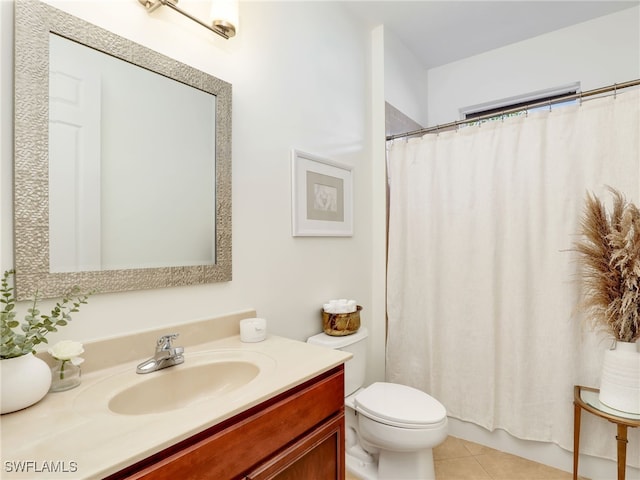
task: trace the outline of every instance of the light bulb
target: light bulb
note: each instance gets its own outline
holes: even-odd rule
[[[212,0],[210,15],[210,19],[213,27],[223,31],[227,36],[232,37],[237,33],[239,20],[238,7],[238,0]]]

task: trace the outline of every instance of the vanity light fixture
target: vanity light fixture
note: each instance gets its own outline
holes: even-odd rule
[[[177,6],[178,0],[138,0],[147,10],[150,13],[154,11],[161,6],[167,6],[226,39],[234,37],[236,33],[236,28],[238,24],[238,7],[237,0],[212,0],[211,12],[210,17],[211,19],[209,24],[199,19]]]

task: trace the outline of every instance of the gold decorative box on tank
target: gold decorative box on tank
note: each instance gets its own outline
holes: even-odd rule
[[[356,333],[360,327],[361,323],[360,316],[360,312],[363,307],[356,304],[354,300],[331,300],[329,303],[325,304],[322,310],[323,329],[324,333],[333,336],[341,336],[350,335]]]

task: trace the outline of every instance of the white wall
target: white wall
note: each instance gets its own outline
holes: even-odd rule
[[[386,218],[386,192],[387,188],[386,167],[385,110],[386,106],[384,97],[385,87],[385,35],[384,26],[380,25],[371,31],[370,75],[371,81],[371,114],[372,160],[373,164],[372,175],[372,191],[371,206],[374,212],[372,219],[371,283],[372,303],[375,321],[372,326],[372,337],[369,343],[369,355],[367,363],[368,374],[367,383],[377,380],[384,380],[386,341],[386,233],[387,229]]]
[[[417,123],[423,126],[427,125],[428,100],[427,95],[428,71],[420,62],[392,32],[384,30],[384,72],[385,100]]]
[[[370,34],[337,3],[319,2],[241,2],[239,35],[228,42],[166,8],[149,15],[136,1],[63,2],[52,0],[51,4],[109,30],[218,77],[233,84],[233,280],[227,283],[94,295],[75,317],[72,323],[49,341],[65,338],[86,341],[251,308],[268,319],[270,332],[301,340],[321,330],[320,307],[330,298],[355,298],[363,307],[363,325],[383,325],[372,330],[374,334],[384,328],[384,312],[372,306],[372,187],[369,57]],[[291,236],[290,151],[292,147],[354,166],[354,234],[352,238],[304,238]],[[0,266],[3,270],[12,267],[11,229],[5,225],[12,214],[10,203],[5,201],[10,188],[12,127],[6,116],[5,94],[12,95],[12,9],[2,0],[1,45],[2,131],[2,244]]]
[[[488,52],[429,70],[428,77],[428,123],[431,126],[460,119],[459,109],[470,106],[579,82],[583,91],[640,78],[640,7],[634,7]]]

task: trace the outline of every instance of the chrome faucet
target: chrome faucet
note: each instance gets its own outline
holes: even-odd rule
[[[155,353],[153,357],[141,363],[137,366],[136,371],[139,374],[149,373],[172,366],[180,364],[184,362],[184,347],[174,347],[171,342],[178,337],[178,334],[171,334],[162,336],[158,339]]]

